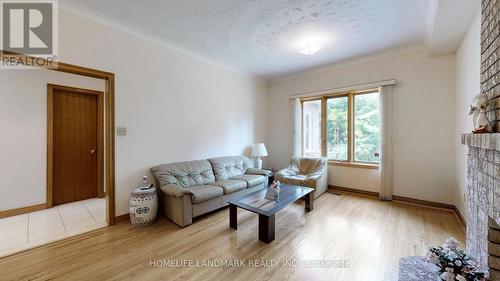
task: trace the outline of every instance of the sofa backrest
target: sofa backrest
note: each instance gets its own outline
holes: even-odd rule
[[[225,157],[211,158],[207,160],[212,164],[212,165],[216,180],[225,180],[233,177],[242,175],[246,173],[247,169],[251,166],[250,161],[247,157],[241,156],[227,156]]]
[[[210,163],[206,160],[197,160],[195,161],[189,161],[166,164],[161,165],[151,168],[151,171],[161,185],[174,184],[186,187],[198,185],[208,184],[215,181],[215,177]]]

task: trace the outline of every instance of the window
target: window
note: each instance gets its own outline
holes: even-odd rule
[[[327,156],[329,159],[341,161],[348,161],[348,145],[349,147],[348,138],[348,96],[341,97],[328,98],[326,102],[327,106],[327,125],[326,123]]]
[[[379,95],[377,90],[356,92],[325,96],[312,100],[302,100],[303,116],[303,156],[310,157],[326,156],[333,163],[344,165],[358,165],[370,167],[376,167],[379,162],[380,132]]]
[[[321,110],[321,100],[315,100],[311,101],[303,101],[303,155],[310,157],[317,157],[321,156]]]

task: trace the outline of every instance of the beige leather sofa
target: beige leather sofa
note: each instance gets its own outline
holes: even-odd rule
[[[327,191],[328,187],[327,180],[327,158],[311,158],[301,157],[303,158],[295,157],[297,158],[292,158],[291,163],[288,167],[277,172],[275,179],[283,183],[310,187],[315,189],[314,194],[315,199]]]
[[[229,156],[204,160],[190,161],[166,164],[150,168],[160,188],[160,209],[164,216],[182,227],[192,224],[193,218],[228,205],[228,200],[247,193],[253,192],[268,186],[268,177],[269,171],[252,168],[249,159],[243,156]]]

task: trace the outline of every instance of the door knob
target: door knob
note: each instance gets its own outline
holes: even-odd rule
[[[91,151],[90,149],[90,154],[94,154],[95,152],[95,150],[93,148]]]

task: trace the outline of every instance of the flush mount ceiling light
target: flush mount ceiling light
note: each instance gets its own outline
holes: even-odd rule
[[[298,52],[305,55],[313,55],[319,51],[323,46],[323,43],[319,40],[316,39],[318,38],[310,38],[302,41],[297,44],[298,46]]]
[[[285,37],[288,42],[290,50],[301,54],[310,56],[315,54],[329,45],[332,40],[332,34],[331,30],[327,30],[322,26],[317,23],[307,23],[295,27],[288,31]]]

